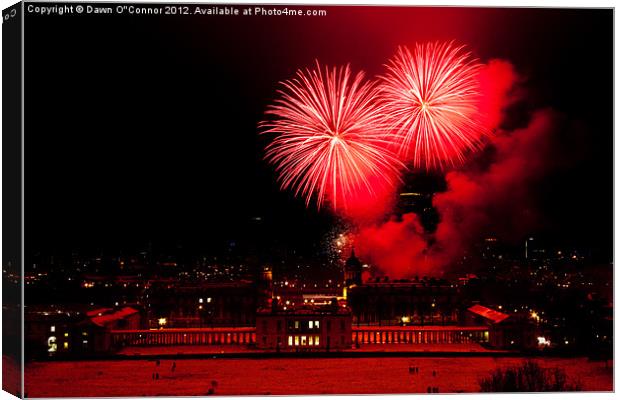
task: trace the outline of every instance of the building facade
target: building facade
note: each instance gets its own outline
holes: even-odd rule
[[[258,348],[279,351],[327,351],[351,348],[352,343],[351,320],[351,313],[348,308],[337,305],[330,306],[305,306],[285,310],[276,308],[258,310],[256,318],[256,343]]]
[[[161,328],[159,321],[166,320],[166,328],[192,328],[253,326],[255,322],[255,314],[259,295],[257,285],[248,281],[225,283],[195,283],[191,284],[167,283],[152,283],[149,292],[149,306],[147,310],[150,328]]]
[[[457,324],[461,305],[458,296],[458,288],[454,285],[434,280],[403,280],[393,281],[381,279],[381,280],[367,281],[360,285],[353,286],[348,289],[347,300],[352,312],[353,325],[450,325]]]
[[[41,308],[30,310],[26,319],[26,348],[30,350],[26,357],[46,357],[102,354],[114,350],[111,332],[117,329],[139,329],[143,327],[141,314],[137,309],[130,307],[115,309],[108,308],[88,309],[81,306],[66,306],[60,307]]]
[[[484,326],[488,327],[489,335],[489,345],[495,348],[502,349],[532,349],[536,348],[538,335],[535,325],[530,321],[528,317],[514,314],[511,315],[477,304],[468,308],[465,314],[465,326]]]

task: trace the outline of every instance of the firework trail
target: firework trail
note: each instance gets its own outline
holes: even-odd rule
[[[481,67],[462,47],[456,47],[449,43],[428,43],[416,46],[412,54],[407,48],[400,47],[397,53],[387,64],[387,73],[380,77],[380,99],[385,108],[385,122],[388,129],[392,132],[399,156],[408,161],[412,161],[415,167],[423,166],[429,169],[440,169],[462,163],[467,152],[479,149],[483,138],[486,134],[478,108],[480,97],[480,85],[477,77]]]
[[[298,70],[295,78],[281,83],[283,88],[278,91],[280,97],[265,113],[272,118],[259,124],[262,132],[276,134],[275,139],[267,146],[265,158],[275,166],[282,189],[292,189],[296,196],[304,197],[307,207],[315,196],[318,209],[328,199],[334,209],[365,197],[374,197],[381,186],[393,186],[402,165],[390,149],[385,132],[382,128],[382,113],[376,102],[378,92],[376,84],[365,81],[363,73],[358,73],[353,77],[349,66],[323,70],[317,61],[314,69]]]

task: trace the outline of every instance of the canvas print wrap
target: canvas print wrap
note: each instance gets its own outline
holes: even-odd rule
[[[23,105],[23,127],[3,136],[6,151],[24,158],[5,157],[5,170],[16,174],[4,191],[16,218],[6,223],[3,287],[4,340],[19,343],[3,353],[4,389],[20,397],[194,396],[613,391],[613,110],[613,9],[311,5],[91,3],[24,3],[5,10],[3,29],[20,41],[23,23],[23,58],[13,56],[15,71],[23,67],[23,101],[14,100],[16,114]]]

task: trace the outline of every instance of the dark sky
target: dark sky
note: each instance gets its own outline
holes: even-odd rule
[[[611,10],[477,9],[450,8],[342,7],[326,7],[327,17],[89,16],[26,16],[25,114],[26,118],[26,252],[105,247],[134,248],[152,240],[160,243],[191,242],[197,246],[242,237],[252,223],[251,217],[262,217],[262,233],[300,248],[319,241],[333,220],[329,213],[306,210],[303,201],[279,191],[271,168],[261,160],[266,138],[257,136],[256,126],[269,102],[274,98],[278,81],[289,78],[297,68],[308,66],[316,59],[330,65],[350,62],[355,70],[363,69],[371,76],[381,72],[383,63],[401,46],[429,40],[456,40],[467,45],[483,62],[495,57],[509,60],[525,78],[528,95],[516,122],[525,124],[529,110],[548,106],[562,113],[580,130],[580,147],[558,145],[558,156],[567,164],[541,191],[543,214],[549,227],[545,233],[559,242],[598,247],[612,256],[612,89],[613,16]],[[578,140],[567,130],[566,142]]]

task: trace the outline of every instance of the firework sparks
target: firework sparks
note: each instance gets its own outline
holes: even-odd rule
[[[480,86],[477,76],[481,66],[461,47],[456,47],[449,43],[429,43],[416,46],[412,54],[407,48],[399,48],[397,53],[386,66],[388,70],[386,74],[380,77],[380,98],[385,107],[386,124],[393,134],[399,156],[413,163],[415,167],[437,168],[442,169],[447,166],[454,166],[463,162],[468,151],[476,150],[480,148],[482,138],[486,135],[478,109],[480,97]]]
[[[353,235],[350,230],[352,229],[350,225],[342,221],[335,223],[331,230],[323,237],[322,244],[322,248],[326,255],[329,262],[333,265],[339,265],[345,261],[349,256],[351,252],[353,244]]]
[[[281,97],[265,113],[273,118],[260,124],[263,133],[274,133],[277,137],[266,147],[266,159],[275,166],[282,189],[292,189],[296,195],[304,197],[307,206],[315,196],[319,209],[327,198],[335,209],[361,197],[373,197],[380,186],[390,186],[394,184],[398,172],[402,165],[389,148],[386,135],[382,128],[382,116],[376,101],[378,90],[376,84],[365,81],[363,73],[358,73],[353,77],[349,66],[322,70],[318,62],[314,69],[299,70],[295,78],[282,83],[283,89],[278,91]]]

